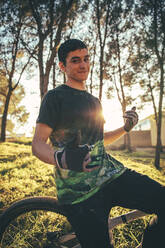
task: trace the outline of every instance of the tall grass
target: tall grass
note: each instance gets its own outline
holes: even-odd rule
[[[0,213],[13,202],[28,196],[56,196],[56,191],[53,173],[53,166],[43,163],[33,156],[32,157],[30,140],[21,139],[0,144]],[[67,221],[65,217],[53,213],[40,211],[39,212],[33,211],[32,213],[28,213],[20,217],[12,223],[6,233],[2,248],[52,248],[59,247],[58,240],[59,236],[71,230],[71,226]],[[162,170],[158,171],[154,168],[153,163],[154,159],[153,154],[145,153],[137,153],[117,152],[113,151],[112,154],[114,156],[122,162],[128,167],[134,169],[142,174],[146,174],[165,185],[165,157],[162,153],[161,164]],[[121,225],[113,230],[113,234],[116,248],[135,248],[139,243],[141,239],[143,231],[147,224],[151,216],[148,216],[132,222],[126,225]],[[116,216],[124,213],[130,210],[116,207],[111,210],[111,216]]]

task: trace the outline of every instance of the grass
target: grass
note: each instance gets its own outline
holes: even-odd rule
[[[31,154],[31,141],[28,139],[22,139],[3,143],[0,143],[0,212],[13,202],[28,196],[56,196],[56,192],[53,171],[53,166],[45,164],[40,161]],[[58,237],[72,229],[65,217],[53,213],[40,211],[39,212],[33,211],[32,213],[28,213],[20,217],[12,223],[6,233],[2,248],[52,248],[59,247],[58,242]],[[121,161],[128,167],[134,169],[139,172],[147,175],[165,185],[165,155],[162,153],[161,160],[161,171],[156,170],[153,165],[154,159],[154,154],[139,152],[128,153],[124,151],[120,152],[112,151],[111,154]],[[135,248],[140,242],[143,231],[147,224],[151,216],[148,216],[132,222],[126,225],[121,225],[113,230],[113,234],[116,248]],[[114,207],[111,212],[111,216],[116,216],[129,211],[128,209],[124,209],[119,207]]]

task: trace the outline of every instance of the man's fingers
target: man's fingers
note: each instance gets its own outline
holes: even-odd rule
[[[86,171],[86,167],[91,161],[90,153],[88,152],[83,161],[82,166],[83,167],[83,171]]]
[[[99,167],[101,166],[97,166],[91,167],[92,168],[87,167],[89,163],[91,163],[92,160],[91,159],[90,153],[88,153],[84,159],[82,166],[83,168],[83,172],[90,172],[98,168]]]
[[[127,112],[122,116],[125,118],[138,118],[138,116],[136,112],[129,112],[131,111]]]
[[[131,111],[132,109],[132,111],[136,111],[136,107],[134,107],[136,106],[132,107]]]
[[[136,111],[136,107],[134,107],[136,106],[132,107],[132,109],[125,112],[125,114],[130,113],[135,113],[136,115],[138,114],[134,111]]]
[[[101,166],[93,166],[95,167],[87,168],[85,166],[83,171],[86,172],[90,172],[99,168]]]
[[[88,162],[89,164],[89,160],[91,163],[91,159],[90,152],[88,152],[85,157],[83,163],[87,163]]]
[[[129,113],[137,115],[137,112],[132,110],[129,110],[124,113],[125,114],[129,114]]]

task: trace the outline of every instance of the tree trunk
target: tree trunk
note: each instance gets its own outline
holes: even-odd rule
[[[53,88],[57,87],[56,86],[56,63],[53,63]]]
[[[160,81],[160,88],[159,105],[158,119],[157,128],[157,141],[155,155],[155,162],[154,164],[157,169],[160,169],[160,154],[162,149],[161,134],[162,118],[162,104],[163,100],[164,84],[164,72],[163,63],[162,61],[160,68],[161,72]]]
[[[128,152],[132,152],[131,142],[130,133],[126,133],[124,136],[124,140],[123,149],[127,150]]]
[[[156,169],[160,169],[160,156],[161,148],[160,133],[159,128],[157,128],[157,143],[155,153],[155,160],[154,164],[156,168]]]
[[[160,169],[160,161],[161,143],[161,134],[162,116],[162,108],[164,89],[164,49],[165,47],[163,45],[162,52],[159,52],[158,47],[158,4],[156,0],[154,3],[154,41],[155,51],[160,67],[160,86],[159,103],[157,128],[157,142],[155,154],[155,167],[158,169]],[[162,25],[163,23],[163,19],[161,19]]]
[[[99,99],[101,102],[102,97],[103,85],[103,48],[101,47],[100,62],[100,79],[99,94]]]
[[[98,35],[97,33],[96,40],[96,41],[94,41],[93,48],[94,46],[93,55],[92,62],[90,68],[91,66],[90,75],[90,84],[89,89],[90,87],[90,92],[92,95],[93,87],[93,75],[95,63],[96,51],[96,45],[97,41],[96,43],[97,39],[98,39]]]
[[[124,91],[124,86],[122,77],[121,60],[121,50],[119,42],[118,28],[116,24],[116,31],[117,41],[116,39],[117,43],[117,51],[118,65],[119,79],[121,94],[121,98],[119,100],[121,104],[122,108],[123,116],[126,110],[126,99]],[[124,149],[126,149],[130,152],[132,151],[131,144],[131,140],[130,135],[131,134],[127,133],[124,138]],[[118,93],[118,97],[119,99],[119,95]]]
[[[104,28],[104,33],[102,38],[102,29],[100,24],[101,18],[100,11],[100,7],[99,0],[96,0],[96,9],[97,27],[98,34],[100,46],[100,64],[100,79],[99,92],[99,96],[100,102],[102,98],[103,86],[103,80],[104,62],[104,52],[105,44],[107,36],[108,26],[109,22],[110,8],[110,1],[106,2],[108,3],[107,8],[105,21]]]
[[[1,130],[1,135],[0,140],[3,142],[7,141],[6,140],[6,131],[7,119],[9,104],[12,93],[12,91],[9,87],[8,95],[7,93],[5,104],[3,113],[2,117]]]

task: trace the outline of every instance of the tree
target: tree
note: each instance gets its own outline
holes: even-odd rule
[[[23,74],[30,61],[30,56],[26,59],[24,55],[20,41],[20,37],[22,29],[22,23],[24,15],[24,11],[21,7],[17,8],[13,7],[13,6],[9,0],[1,9],[1,20],[3,23],[3,27],[0,34],[1,36],[1,55],[0,68],[1,72],[5,78],[7,83],[7,89],[5,95],[5,101],[2,115],[1,130],[1,135],[0,140],[4,142],[6,138],[6,131],[7,119],[9,108],[10,103],[12,95],[18,86],[21,80]],[[11,6],[12,12],[8,11],[6,13],[6,9],[10,8]]]
[[[157,122],[157,142],[155,154],[155,167],[160,170],[160,163],[161,141],[162,109],[163,105],[164,87],[164,68],[165,64],[164,60],[165,54],[165,2],[162,0],[146,0],[144,1],[140,0],[135,3],[135,14],[136,18],[139,22],[142,28],[143,39],[145,37],[144,43],[143,43],[147,52],[148,57],[154,59],[149,62],[153,65],[150,68],[150,72],[148,71],[150,76],[157,74],[158,76],[158,83],[156,89],[159,93],[157,94],[158,102],[157,107],[157,111],[155,111],[155,114]],[[149,81],[148,88],[150,91],[152,98],[154,89],[151,85],[151,78]],[[153,73],[152,68],[155,68],[154,64],[156,59],[157,70]]]
[[[133,32],[130,23],[130,14],[131,10],[126,10],[122,2],[117,2],[115,8],[116,11],[111,15],[111,21],[108,27],[109,32],[108,33],[108,38],[107,47],[105,55],[105,64],[107,65],[104,70],[104,74],[108,78],[113,82],[112,86],[108,87],[108,95],[112,94],[112,92],[116,92],[117,97],[121,106],[123,116],[127,108],[130,107],[134,101],[134,97],[131,93],[134,84],[132,80],[133,78],[133,71],[131,67],[130,68],[129,58],[132,54],[134,52],[133,49],[132,35],[130,34]],[[129,133],[124,136],[124,147],[131,151],[131,142],[130,138]]]
[[[102,99],[103,85],[103,80],[104,64],[105,66],[104,59],[104,53],[108,31],[108,26],[111,17],[110,12],[111,1],[101,1],[101,2],[98,0],[95,1],[96,9],[96,15],[97,29],[99,41],[100,53],[99,59],[100,71],[99,69],[100,73],[99,77],[100,79],[99,94],[99,98],[100,100]],[[101,25],[101,21],[103,23],[104,21],[104,25]]]
[[[118,99],[121,105],[123,116],[127,106],[131,105],[134,100],[130,93],[128,95],[128,89],[132,88],[131,80],[132,81],[132,72],[127,64],[127,58],[124,54],[125,50],[131,47],[130,43],[131,37],[130,35],[127,35],[127,30],[130,30],[130,25],[128,25],[130,20],[129,15],[129,10],[125,11],[123,1],[99,1],[95,1],[97,31],[99,40],[99,77],[100,81],[99,94],[100,101],[102,99],[103,87],[108,80],[113,81],[113,87],[109,85],[107,94],[109,98],[113,95],[112,91],[116,91]],[[129,133],[125,137],[125,142],[124,147],[131,151],[131,143]],[[128,51],[132,53],[131,49]]]
[[[65,27],[67,18],[73,6],[73,2],[75,4],[73,0],[66,0],[58,1],[50,0],[46,1],[28,0],[27,2],[27,6],[29,13],[29,17],[26,24],[24,31],[27,35],[22,41],[25,47],[29,54],[33,54],[33,57],[38,64],[39,72],[40,89],[40,93],[41,99],[48,90],[49,79],[51,70],[55,64],[54,63],[57,52],[57,48],[61,40],[63,28]]]
[[[25,92],[23,87],[22,85],[18,85],[18,87],[16,88],[11,96],[10,103],[9,103],[7,119],[6,128],[6,133],[13,135],[14,129],[16,126],[16,122],[21,124],[21,127],[27,120],[29,115],[30,114],[26,112],[25,106],[20,105],[20,103],[24,97],[25,96]],[[0,115],[1,117],[2,115],[4,110],[6,99],[7,94],[8,90],[8,81],[3,75],[3,73],[1,73],[0,76]],[[1,122],[0,123],[0,130],[1,128]],[[2,118],[0,117],[0,119],[2,122]]]

